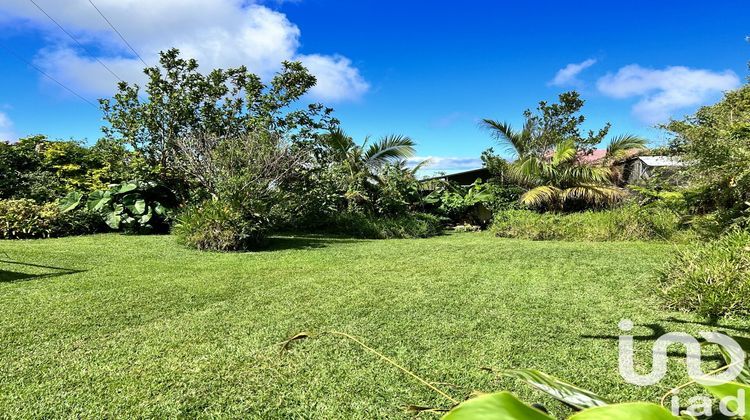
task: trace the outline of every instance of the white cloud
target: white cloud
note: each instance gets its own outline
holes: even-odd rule
[[[580,63],[572,63],[563,68],[558,71],[553,79],[549,83],[550,85],[559,86],[566,86],[579,84],[581,82],[576,78],[581,72],[595,64],[597,60],[590,58]]]
[[[196,58],[203,69],[246,65],[249,70],[268,78],[278,69],[282,60],[299,60],[307,64],[318,79],[318,85],[311,93],[318,99],[332,101],[359,99],[370,87],[348,58],[337,55],[305,54],[300,53],[300,30],[283,14],[260,4],[239,0],[212,0],[209,5],[205,0],[97,0],[96,4],[113,23],[148,64],[153,65],[158,61],[158,51],[178,47],[185,56]],[[116,80],[96,61],[97,57],[125,80],[143,82],[142,64],[122,42],[86,0],[36,0],[42,7],[68,30],[85,43],[89,52],[97,52],[96,57],[88,54],[68,38],[27,0],[5,0],[0,7],[0,15],[5,15],[2,25],[23,24],[42,29],[50,42],[37,56],[36,63],[62,82],[87,95],[109,95],[115,90]]]
[[[452,157],[430,156],[423,157],[414,157],[407,160],[407,164],[412,167],[427,159],[429,163],[425,164],[422,168],[431,172],[446,171],[457,171],[481,168],[483,164],[480,158],[464,157]]]
[[[10,118],[4,113],[0,111],[0,141],[14,141],[17,139],[13,129],[13,124]]]
[[[681,66],[668,67],[664,69],[652,69],[633,64],[621,68],[614,74],[610,73],[600,78],[597,83],[598,90],[608,96],[619,99],[630,98],[639,98],[633,107],[633,114],[644,122],[652,124],[666,121],[678,111],[704,104],[714,99],[723,91],[734,89],[740,85],[740,79],[733,71],[727,70],[722,72],[700,69],[692,69]]]

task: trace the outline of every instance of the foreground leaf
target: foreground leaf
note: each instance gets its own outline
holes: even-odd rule
[[[575,414],[568,419],[570,420],[675,420],[680,418],[675,416],[667,409],[657,404],[641,402],[634,402],[632,403],[627,403],[610,405],[590,408]]]
[[[742,370],[740,374],[735,381],[742,384],[750,385],[750,339],[743,337],[732,337],[740,346],[742,348],[746,355],[745,363]],[[722,346],[718,346],[725,361],[728,364],[732,363],[732,358],[728,351]]]
[[[718,399],[725,399],[727,407],[735,413],[741,413],[745,414],[741,418],[748,420],[750,417],[750,407],[742,407],[742,410],[738,411],[738,403],[737,398],[739,397],[740,401],[744,401],[745,405],[747,405],[748,398],[750,398],[750,385],[733,382],[728,382],[726,383],[718,383],[714,385],[701,384],[701,386]]]
[[[443,417],[443,420],[549,420],[553,418],[527,405],[518,399],[511,393],[505,391],[502,392],[487,394],[465,401],[453,409]]]
[[[578,410],[594,407],[607,405],[611,403],[601,397],[589,391],[580,388],[539,371],[532,369],[516,369],[503,371],[502,375],[521,380],[527,383],[533,387]]]

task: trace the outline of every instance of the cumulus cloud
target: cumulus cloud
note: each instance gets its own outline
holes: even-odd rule
[[[11,120],[6,113],[0,112],[0,141],[12,141],[16,140],[16,136],[13,129],[13,124]]]
[[[481,168],[483,164],[480,158],[462,157],[452,157],[430,156],[426,156],[424,157],[414,157],[407,160],[407,164],[412,167],[427,159],[428,163],[421,168],[430,172],[449,171],[460,171]]]
[[[581,84],[577,77],[581,72],[590,67],[596,63],[595,59],[590,58],[580,63],[572,63],[559,70],[554,77],[549,83],[550,85],[559,86],[567,86]]]
[[[734,89],[740,85],[740,78],[730,70],[719,72],[701,69],[693,69],[681,66],[668,67],[664,69],[656,69],[646,68],[633,64],[621,68],[615,73],[610,73],[600,78],[597,82],[597,87],[600,92],[610,97],[619,99],[630,98],[639,98],[632,109],[635,116],[644,122],[652,124],[666,121],[678,111],[704,104],[714,99],[723,91]]]
[[[311,93],[317,99],[335,101],[356,99],[368,90],[369,85],[349,59],[338,55],[304,54],[300,52],[300,29],[283,14],[261,4],[238,0],[213,0],[208,6],[204,0],[96,0],[97,5],[148,64],[152,65],[158,62],[158,52],[176,46],[187,56],[196,58],[204,69],[245,65],[252,71],[268,78],[277,70],[282,60],[298,60],[304,62],[318,79],[318,84]],[[109,95],[114,91],[116,79],[95,60],[100,59],[124,80],[143,82],[142,64],[111,29],[86,0],[36,0],[44,9],[86,45],[86,51],[69,39],[27,0],[6,0],[0,7],[5,22],[12,22],[41,29],[46,35],[49,43],[36,57],[36,64],[64,83],[83,93],[91,95]]]

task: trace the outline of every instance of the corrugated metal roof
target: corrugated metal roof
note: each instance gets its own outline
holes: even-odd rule
[[[679,158],[671,156],[640,156],[639,159],[643,161],[647,165],[653,167],[674,167],[685,166],[685,163],[680,160]]]

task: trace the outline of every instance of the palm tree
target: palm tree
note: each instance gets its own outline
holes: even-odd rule
[[[521,131],[516,131],[508,124],[490,120],[483,120],[483,126],[491,130],[496,139],[508,146],[517,159],[511,166],[511,175],[520,183],[530,189],[521,196],[521,201],[525,206],[554,210],[563,210],[578,209],[582,207],[603,207],[612,205],[620,201],[625,195],[625,191],[613,184],[619,173],[612,168],[615,162],[625,157],[634,150],[645,149],[646,140],[632,135],[623,135],[615,137],[610,141],[605,157],[592,163],[583,158],[587,152],[579,149],[573,139],[565,140],[553,145],[543,144],[539,130],[528,120]]]
[[[356,144],[353,139],[337,127],[325,136],[323,142],[329,155],[335,164],[341,164],[346,174],[344,181],[346,191],[344,195],[350,208],[369,200],[368,190],[379,182],[379,175],[387,164],[395,164],[399,165],[406,159],[413,156],[415,152],[415,142],[407,136],[395,135],[384,136],[372,144],[367,137],[361,145]]]

